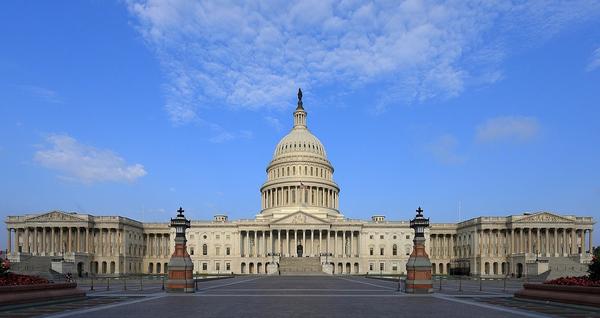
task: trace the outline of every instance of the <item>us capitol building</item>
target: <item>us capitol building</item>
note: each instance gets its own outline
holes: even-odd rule
[[[333,179],[334,169],[321,142],[307,127],[307,113],[303,107],[301,91],[299,91],[298,105],[293,115],[294,127],[277,145],[267,171],[267,180],[261,187],[261,212],[252,220],[229,220],[226,215],[215,215],[212,220],[193,220],[187,233],[188,249],[194,263],[194,272],[203,273],[272,274],[281,271],[323,271],[330,274],[403,274],[411,251],[413,234],[408,221],[392,221],[381,215],[375,215],[369,220],[346,219],[339,209],[339,187]],[[576,271],[591,259],[594,218],[541,212],[501,217],[479,217],[458,223],[434,224],[426,231],[426,247],[432,261],[434,274],[467,274],[493,277],[531,275],[552,271]],[[159,274],[167,272],[167,266],[174,244],[174,233],[167,223],[147,223],[120,216],[106,216],[52,211],[48,213],[6,217],[8,252],[14,263],[37,258],[70,263],[79,274],[115,275],[137,273]]]

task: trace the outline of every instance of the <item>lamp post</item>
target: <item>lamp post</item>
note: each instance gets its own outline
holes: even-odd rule
[[[185,235],[186,230],[191,227],[191,223],[183,214],[184,211],[181,207],[177,210],[178,214],[175,218],[171,218],[171,227],[175,229],[175,248],[168,265],[168,273],[167,292],[194,293],[193,263],[187,251],[186,246],[187,241]]]
[[[433,292],[432,275],[432,266],[428,255],[425,250],[425,230],[429,225],[429,218],[425,218],[423,215],[423,211],[420,206],[416,211],[417,213],[415,218],[410,221],[410,226],[415,232],[415,236],[413,241],[414,247],[406,266],[407,270],[407,276],[405,292],[408,293],[417,293],[424,294]]]

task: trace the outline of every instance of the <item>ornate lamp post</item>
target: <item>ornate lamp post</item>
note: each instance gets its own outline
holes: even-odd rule
[[[428,255],[425,250],[425,230],[429,225],[429,218],[423,218],[423,211],[420,206],[416,211],[417,213],[414,219],[410,221],[410,226],[415,232],[415,236],[413,241],[414,247],[406,266],[407,270],[406,293],[416,293],[420,294],[431,293],[433,292],[432,278],[432,266]]]
[[[180,206],[177,217],[171,219],[171,227],[175,228],[176,233],[175,238],[175,248],[168,265],[168,273],[167,292],[194,293],[193,263],[186,249],[186,241],[185,232],[190,226],[190,220],[186,219],[183,213],[184,211]]]

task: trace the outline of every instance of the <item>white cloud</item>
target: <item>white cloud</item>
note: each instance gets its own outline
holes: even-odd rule
[[[30,85],[17,85],[16,87],[20,89],[25,95],[31,96],[37,99],[45,102],[50,103],[58,104],[63,102],[59,95],[56,91],[46,88],[38,86]]]
[[[380,110],[398,101],[411,103],[460,95],[468,86],[493,83],[502,78],[501,63],[510,52],[511,40],[521,43],[534,43],[545,39],[576,23],[592,19],[600,14],[600,3],[596,1],[545,2],[469,1],[435,2],[410,0],[367,3],[352,1],[313,0],[294,2],[275,2],[247,1],[241,2],[166,0],[127,0],[128,9],[135,21],[135,26],[158,57],[166,75],[166,108],[173,123],[185,123],[197,119],[199,110],[216,105],[254,109],[265,107],[280,108],[288,106],[297,87],[310,88],[331,84],[358,88],[374,83],[380,99],[374,104]]]
[[[242,130],[234,132],[226,130],[221,126],[217,124],[211,123],[207,123],[210,129],[213,133],[213,136],[208,139],[209,142],[214,143],[222,143],[235,140],[236,139],[249,139],[253,138],[253,132],[246,130]]]
[[[446,164],[458,164],[466,162],[466,157],[457,153],[458,144],[459,144],[458,140],[452,135],[448,134],[445,134],[440,136],[436,139],[427,145],[426,148],[439,162]]]
[[[70,180],[74,180],[85,183],[89,183],[109,181],[126,182],[132,182],[141,177],[145,176],[147,173],[141,164],[128,165],[125,160],[110,150],[94,148],[94,147],[82,144],[75,139],[65,134],[55,134],[47,136],[46,140],[47,144],[45,148],[40,150],[35,153],[34,160],[44,167],[56,170],[63,174],[62,177]]]
[[[281,131],[283,128],[283,126],[279,119],[274,117],[268,116],[264,117],[264,118],[267,123],[277,131]]]
[[[586,68],[587,71],[593,71],[599,68],[600,68],[600,48],[597,48],[592,54],[592,56],[589,63]]]
[[[540,130],[540,126],[537,119],[533,117],[515,116],[504,116],[490,119],[477,127],[476,140],[479,142],[485,143],[497,141],[518,141],[522,142],[531,140],[537,136]]]

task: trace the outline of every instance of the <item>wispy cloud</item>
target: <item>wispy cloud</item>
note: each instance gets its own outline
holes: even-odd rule
[[[356,88],[376,86],[380,100],[374,104],[380,110],[399,101],[410,103],[460,95],[469,85],[485,85],[502,79],[501,63],[510,52],[510,38],[527,38],[527,44],[543,40],[576,23],[597,17],[600,13],[600,3],[592,1],[552,2],[501,2],[457,1],[450,2],[406,1],[363,3],[351,1],[310,0],[306,1],[265,3],[258,1],[239,2],[167,0],[127,0],[128,7],[137,28],[159,59],[166,75],[166,108],[173,123],[185,123],[197,119],[200,108],[221,105],[253,109],[285,107],[293,97],[292,92],[300,86],[306,89],[329,84],[339,84]]]
[[[600,68],[600,47],[599,47],[593,52],[589,62],[586,68],[586,69],[588,72],[593,71],[599,68]]]
[[[44,102],[58,104],[63,102],[59,95],[56,91],[43,87],[32,85],[16,85],[16,87],[24,93],[24,94]]]
[[[281,131],[283,128],[283,126],[279,119],[274,117],[268,116],[267,116],[263,118],[265,119],[265,120],[268,124],[270,126],[276,130],[277,131]]]
[[[230,131],[217,124],[213,123],[209,123],[208,126],[212,132],[212,136],[207,140],[212,143],[222,143],[235,140],[236,139],[250,139],[254,136],[253,132],[248,130]]]
[[[483,143],[486,143],[498,141],[517,141],[521,142],[528,141],[534,138],[539,134],[540,128],[538,120],[534,117],[516,116],[503,116],[489,119],[477,127],[476,136],[476,141]]]
[[[457,139],[453,135],[449,134],[445,134],[440,136],[427,145],[426,146],[426,150],[430,152],[434,157],[438,161],[445,164],[460,164],[466,162],[466,156],[458,154],[458,147],[459,143]]]
[[[80,143],[71,136],[64,134],[53,134],[48,136],[47,135],[45,148],[37,151],[34,156],[34,160],[42,166],[59,171],[65,179],[77,181],[84,183],[89,183],[109,181],[124,182],[132,182],[147,174],[142,164],[128,165],[125,160],[110,150],[104,149],[100,149]]]

